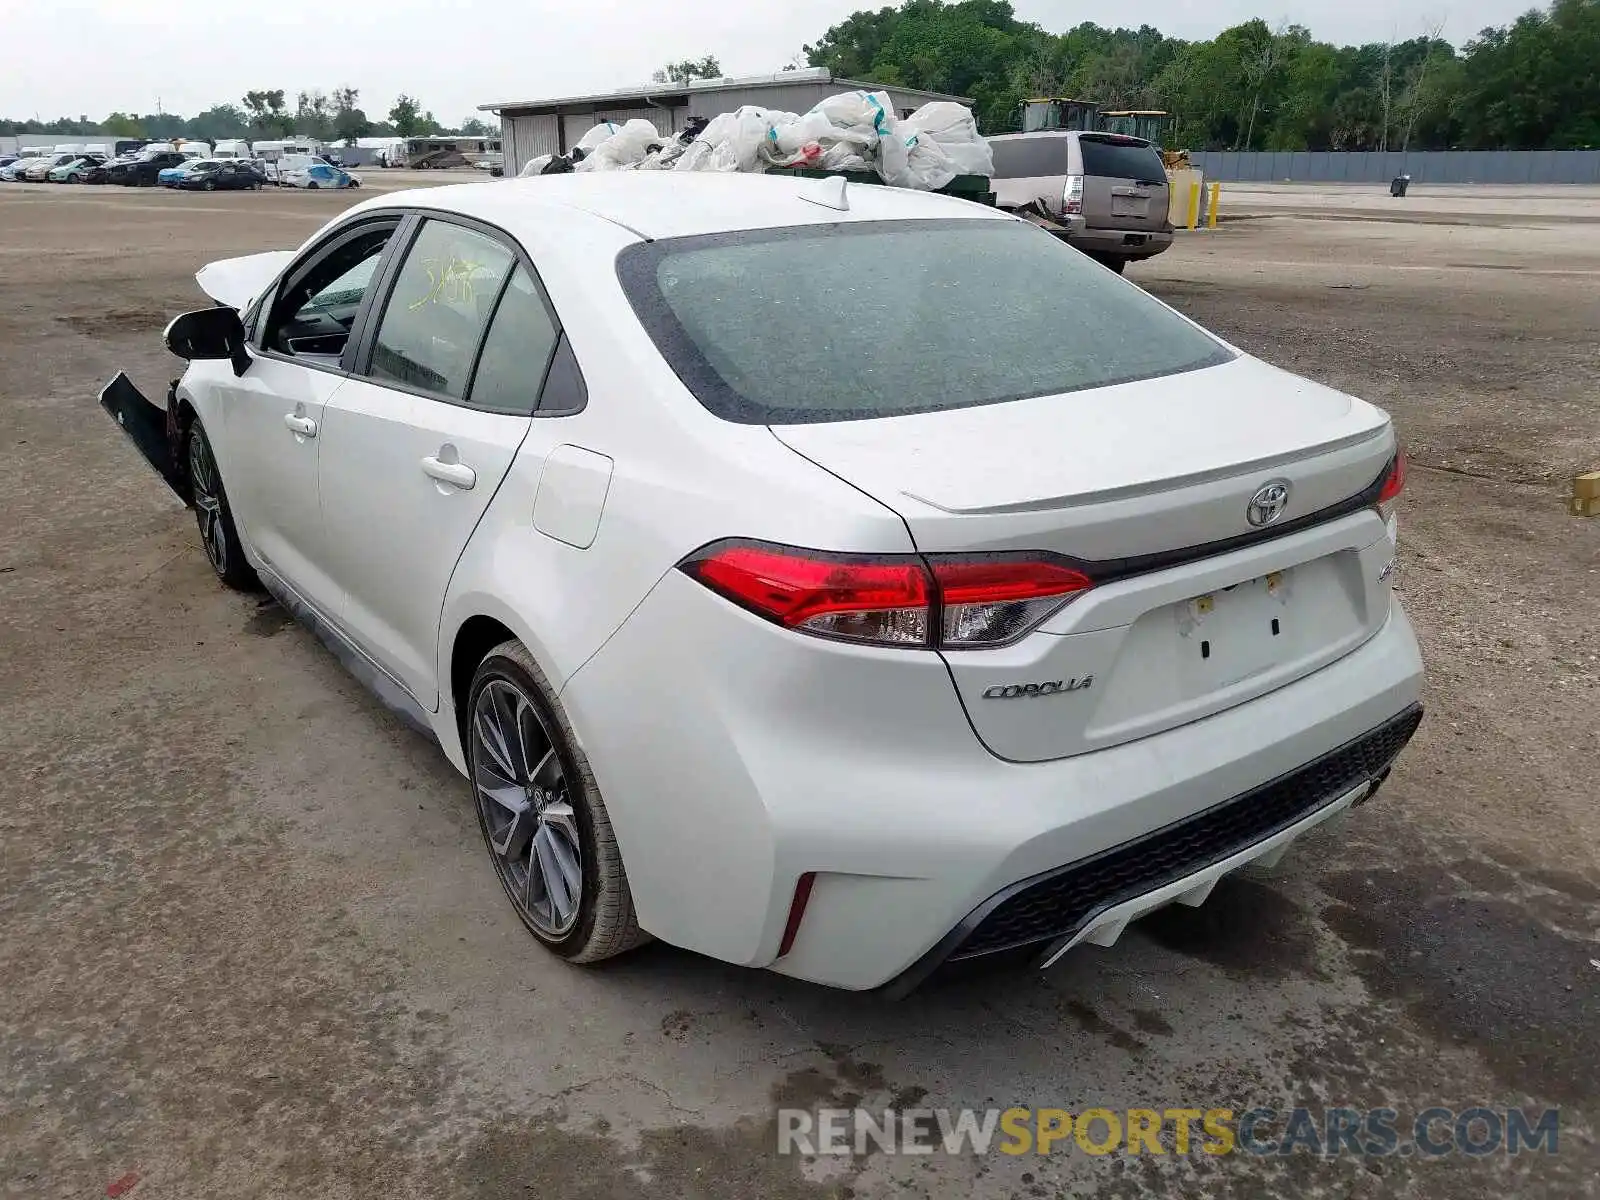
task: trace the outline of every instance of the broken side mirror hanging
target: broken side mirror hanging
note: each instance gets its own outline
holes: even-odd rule
[[[246,334],[239,313],[231,307],[216,306],[184,314],[176,318],[167,326],[164,337],[168,349],[177,356],[191,361],[206,360],[230,360],[235,376],[243,376],[251,361],[245,348]]]

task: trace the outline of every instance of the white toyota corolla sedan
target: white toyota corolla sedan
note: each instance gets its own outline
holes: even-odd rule
[[[212,263],[197,278],[219,305],[174,320],[166,340],[190,364],[160,410],[119,374],[100,400],[197,516],[209,561],[230,587],[263,586],[318,633],[387,702],[433,736],[470,783],[490,861],[519,917],[545,947],[574,962],[606,959],[650,936],[715,957],[850,989],[906,990],[942,967],[1113,942],[1131,919],[1168,902],[1199,904],[1225,873],[1275,861],[1293,839],[1372,794],[1419,723],[1422,667],[1412,629],[1391,591],[1403,459],[1384,411],[1251,358],[1032,225],[986,207],[936,195],[826,181],[671,173],[595,173],[385,194],[338,216],[298,250]]]

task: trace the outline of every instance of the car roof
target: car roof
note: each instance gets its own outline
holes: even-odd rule
[[[648,240],[742,230],[880,220],[955,219],[1011,219],[996,209],[956,198],[902,188],[856,184],[847,185],[848,212],[804,199],[826,186],[826,181],[739,173],[682,173],[666,171],[608,171],[486,181],[390,193],[367,202],[360,208],[413,207],[434,208],[485,221],[519,237],[522,228],[536,225],[553,209],[584,213],[624,227]]]
[[[990,142],[1004,142],[1035,141],[1045,139],[1069,139],[1087,137],[1094,141],[1107,141],[1119,144],[1145,146],[1154,146],[1149,140],[1130,135],[1098,130],[1042,130],[1033,132],[996,135],[986,138]]]

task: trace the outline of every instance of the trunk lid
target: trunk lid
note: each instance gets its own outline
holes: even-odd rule
[[[1002,758],[1034,762],[1103,748],[1207,715],[1299,678],[1353,649],[1379,628],[1389,608],[1383,570],[1393,553],[1382,519],[1365,505],[1325,522],[1314,516],[1358,496],[1379,478],[1395,450],[1388,416],[1373,406],[1242,356],[1221,365],[1142,382],[1006,403],[872,420],[776,426],[772,432],[792,449],[897,511],[923,553],[1050,551],[1087,563],[1100,583],[1020,641],[1000,649],[943,652],[978,737]],[[1269,538],[1247,516],[1252,497],[1270,481],[1288,482],[1288,502],[1272,525],[1292,531]]]

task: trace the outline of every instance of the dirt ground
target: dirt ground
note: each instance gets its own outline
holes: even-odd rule
[[[31,1197],[713,1197],[1402,1196],[1407,1197],[1600,1196],[1600,806],[1600,522],[1564,515],[1569,476],[1600,465],[1600,194],[1555,221],[1520,214],[1516,193],[1466,215],[1414,188],[1404,207],[1230,197],[1227,223],[1128,275],[1252,353],[1390,408],[1412,453],[1399,582],[1428,657],[1427,720],[1384,792],[1338,827],[1308,837],[1271,877],[1224,883],[1205,907],[1157,913],[1108,950],[1079,949],[1049,973],[977,979],[889,1004],[725,966],[657,945],[599,970],[569,968],[539,951],[501,900],[462,781],[273,605],[223,591],[210,576],[193,526],[94,404],[98,388],[120,367],[157,397],[174,370],[158,339],[167,318],[201,301],[191,274],[208,259],[297,244],[348,197],[277,193],[212,195],[0,186],[0,764],[0,1194]],[[1561,1106],[1558,1154],[1382,1158],[1232,1155],[864,1156],[809,1163],[774,1155],[774,1106],[850,1103],[882,1107],[1388,1107]]]

